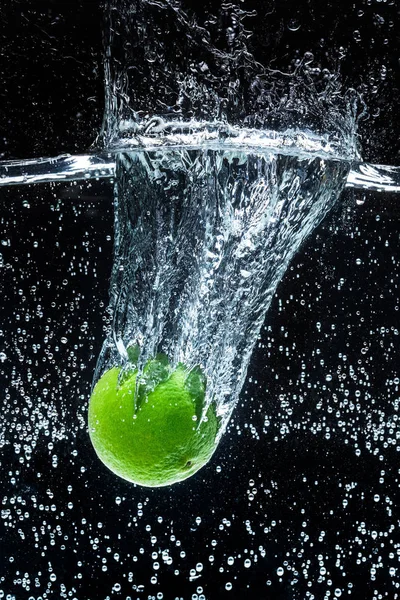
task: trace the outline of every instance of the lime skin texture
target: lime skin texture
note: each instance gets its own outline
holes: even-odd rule
[[[147,362],[138,381],[138,369],[123,370],[119,367],[114,367],[104,373],[95,386],[89,402],[88,421],[90,438],[98,457],[113,473],[130,482],[149,487],[158,487],[170,485],[190,477],[209,461],[216,447],[219,422],[213,402],[209,407],[206,414],[202,419],[206,385],[206,380],[199,366],[189,371],[181,363],[172,371],[165,355],[159,355]]]

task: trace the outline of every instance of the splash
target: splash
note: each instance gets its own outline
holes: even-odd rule
[[[115,237],[115,254],[111,285],[112,328],[100,354],[95,380],[111,365],[128,363],[128,347],[138,344],[140,348],[142,364],[159,352],[165,353],[173,365],[183,363],[189,368],[199,365],[207,377],[206,408],[213,401],[223,422],[222,434],[236,403],[245,379],[251,355],[275,290],[296,250],[331,208],[345,184],[349,169],[349,162],[310,155],[297,155],[268,152],[243,152],[220,150],[165,149],[159,152],[120,153],[117,158]]]
[[[270,68],[256,56],[249,24],[258,14],[238,3],[222,3],[216,14],[206,6],[196,9],[176,0],[110,0],[108,4],[105,48],[106,107],[102,131],[96,146],[116,153],[115,220],[115,256],[111,287],[112,328],[100,355],[94,381],[113,365],[129,365],[129,347],[140,347],[139,370],[158,353],[166,354],[173,368],[182,363],[188,369],[199,367],[208,379],[203,418],[212,402],[222,423],[218,436],[224,432],[245,380],[249,362],[273,294],[297,248],[329,210],[344,187],[353,160],[358,157],[355,129],[356,101],[353,93],[341,94],[337,77],[310,67],[314,57],[308,54],[286,74]]]
[[[272,66],[272,57],[267,55],[262,36],[268,29],[268,11],[258,12],[247,3],[223,2],[218,8],[203,4],[196,8],[183,0],[109,0],[106,6],[106,25],[104,29],[106,105],[102,130],[95,147],[118,148],[129,146],[150,147],[155,143],[167,146],[188,143],[196,134],[197,144],[208,144],[209,140],[223,142],[227,139],[254,136],[254,132],[311,134],[326,138],[340,155],[352,158],[358,155],[356,129],[358,98],[354,90],[343,90],[337,72],[319,66],[310,52],[293,58],[285,72]]]

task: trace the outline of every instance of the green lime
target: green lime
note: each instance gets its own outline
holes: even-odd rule
[[[121,368],[115,367],[105,372],[96,385],[90,398],[88,420],[91,441],[100,460],[113,472],[124,479],[145,486],[155,487],[169,485],[187,478],[192,475],[208,462],[216,447],[216,438],[218,430],[218,421],[214,406],[210,405],[205,419],[201,420],[204,403],[206,380],[199,367],[189,371],[180,363],[172,372],[165,356],[160,355],[148,362],[137,382],[137,369],[121,374]]]

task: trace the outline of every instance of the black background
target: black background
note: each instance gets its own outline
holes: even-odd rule
[[[399,374],[399,204],[395,195],[346,191],[330,216],[311,236],[293,262],[279,288],[250,367],[248,380],[230,427],[211,463],[188,482],[163,490],[144,490],[119,481],[98,462],[88,440],[85,424],[92,374],[107,324],[108,281],[112,263],[112,185],[108,182],[89,182],[82,185],[57,184],[1,189],[0,352],[7,354],[0,366],[2,395],[1,430],[1,527],[0,592],[19,598],[151,598],[162,592],[164,598],[220,597],[293,600],[334,598],[335,589],[342,590],[341,598],[396,598],[399,593],[399,427],[398,422]],[[20,2],[2,4],[1,139],[3,158],[39,156],[86,150],[96,137],[102,120],[101,11],[97,2]],[[286,55],[313,48],[325,30],[326,47],[337,53],[336,36],[346,39],[351,50],[343,67],[344,77],[363,78],[370,93],[369,69],[375,75],[383,62],[392,65],[392,80],[381,82],[378,93],[368,95],[370,117],[360,125],[365,157],[398,165],[398,127],[395,123],[397,48],[383,26],[374,26],[374,15],[394,13],[388,3],[359,3],[369,18],[364,26],[362,46],[352,43],[353,22],[360,5],[290,5],[276,2],[267,39],[282,64]],[[154,571],[151,553],[168,548],[174,562]],[[284,22],[290,9],[303,24],[297,32],[288,32]],[[190,572],[199,562],[204,565],[199,578],[190,582]],[[32,434],[38,443],[28,454],[23,448]],[[29,592],[20,582],[27,572],[31,581]],[[158,583],[149,582],[157,571]]]

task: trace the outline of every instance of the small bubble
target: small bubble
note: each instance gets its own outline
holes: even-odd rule
[[[299,30],[301,26],[300,22],[296,19],[291,19],[288,23],[287,28],[291,31],[295,31]]]
[[[307,65],[311,64],[313,62],[314,58],[314,57],[313,53],[309,52],[305,52],[303,59],[304,64]]]

